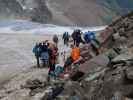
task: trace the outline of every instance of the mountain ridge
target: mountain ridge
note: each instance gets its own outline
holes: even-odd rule
[[[41,23],[47,23],[61,25],[81,26],[94,26],[105,25],[110,24],[113,19],[119,16],[126,14],[131,11],[133,10],[133,1],[129,0],[99,0],[66,0],[68,1],[64,0],[0,0],[0,20],[6,19],[7,20],[11,19],[24,18],[28,20],[29,20]]]

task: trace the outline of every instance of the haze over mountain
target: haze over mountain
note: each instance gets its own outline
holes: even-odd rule
[[[0,20],[18,19],[26,19],[37,22],[44,23],[49,23],[61,25],[71,25],[88,26],[105,25],[111,23],[112,19],[116,18],[118,16],[128,13],[128,12],[133,10],[133,0],[0,0]]]

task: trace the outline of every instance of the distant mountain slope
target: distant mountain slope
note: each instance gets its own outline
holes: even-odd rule
[[[133,0],[48,0],[52,7],[58,11],[63,13],[62,14],[75,24],[80,25],[91,25],[89,26],[100,25],[107,24],[111,23],[112,19],[118,16],[125,14],[129,13],[127,12],[133,10]]]
[[[25,18],[30,20],[33,21],[44,23],[50,23],[62,25],[73,25],[86,26],[90,26],[103,25],[111,23],[112,19],[118,16],[128,13],[128,12],[133,10],[133,0],[0,0],[0,20],[6,19],[7,20],[8,19]]]
[[[29,19],[33,21],[44,23],[46,23],[50,20],[51,16],[51,14],[47,8],[45,2],[45,0],[0,0],[0,20],[16,19]]]
[[[59,12],[63,12],[59,14],[61,14],[67,18],[72,22],[73,22],[73,25],[90,25],[92,26],[104,24],[101,18],[103,16],[105,16],[107,11],[102,6],[95,1],[97,0],[56,0],[52,1],[54,0],[49,0],[49,3],[51,6],[52,7],[57,11]],[[57,21],[60,21],[60,17],[59,20]]]

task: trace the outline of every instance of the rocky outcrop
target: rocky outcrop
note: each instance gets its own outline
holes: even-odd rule
[[[52,18],[52,14],[51,13],[47,7],[46,4],[46,0],[36,0],[38,1],[34,0],[9,0],[11,1],[7,0],[0,0],[0,11],[1,15],[0,16],[0,20],[4,20],[15,19],[13,20],[19,19],[30,20],[35,22],[44,23],[50,22],[51,18]]]
[[[46,0],[38,0],[37,2],[36,0],[37,7],[33,9],[33,11],[31,15],[31,21],[33,21],[41,23],[47,23],[51,21],[52,19],[52,14],[49,10],[46,4]]]
[[[132,86],[133,81],[132,76],[132,70],[133,60],[132,47],[133,29],[131,28],[133,24],[132,19],[133,14],[132,12],[125,16],[124,16],[117,20],[112,23],[104,32],[109,32],[108,35],[110,32],[110,35],[106,42],[103,42],[103,46],[108,48],[110,49],[114,48],[118,48],[121,49],[119,53],[113,57],[115,59],[110,59],[110,63],[106,64],[103,65],[101,71],[95,71],[90,73],[87,73],[80,83],[80,86],[84,92],[84,95],[82,95],[88,98],[85,100],[120,100],[133,99],[132,93],[133,89],[132,90],[133,84]],[[124,36],[124,37],[128,38],[126,40],[127,43],[123,46],[119,46],[121,47],[117,46],[114,44],[120,44],[120,43],[114,41],[116,40],[112,40],[113,34],[116,34],[114,33],[118,33],[120,34],[120,38]],[[94,70],[96,66],[98,66],[96,69],[100,68],[100,66],[98,62],[97,63],[96,61],[95,66],[91,67],[90,63],[86,64],[83,66],[81,66],[83,70],[84,67],[88,68],[88,71],[86,70],[85,72],[89,72]],[[106,53],[102,53],[105,54],[107,57]],[[113,31],[108,31],[111,30]],[[108,45],[111,44],[110,46]],[[88,61],[89,62],[92,60]],[[74,91],[77,89],[73,90]],[[96,58],[98,58],[97,56]]]
[[[82,98],[82,100],[129,100],[127,99],[132,100],[133,98],[133,81],[132,74],[133,58],[132,45],[133,31],[131,27],[133,23],[132,20],[133,13],[132,12],[127,15],[122,17],[111,24],[104,32],[109,32],[110,36],[108,38],[106,42],[103,42],[103,46],[109,49],[110,49],[107,54],[105,51],[102,55],[103,55],[108,58],[104,60],[104,57],[97,56],[88,61],[83,64],[81,64],[79,72],[80,71],[81,71],[85,74],[78,80],[76,75],[76,79],[74,83],[72,82],[71,84],[67,85],[63,93],[65,94],[59,94],[65,97],[67,96],[69,98]],[[120,34],[120,38],[124,36],[124,37],[128,38],[126,40],[127,43],[123,46],[123,45],[119,47],[118,45],[116,46],[115,44],[121,44],[113,40],[112,41],[113,34],[118,33]],[[104,63],[100,64],[101,63],[99,62],[103,60],[108,63]],[[114,52],[112,56],[112,51],[113,49],[116,54],[114,56]],[[116,48],[119,49],[117,48],[121,49],[117,51]],[[131,24],[126,24],[126,23],[130,23]],[[108,59],[110,59],[110,61],[107,60]],[[71,88],[71,92],[69,91]],[[111,46],[108,45],[111,44]],[[98,59],[100,59],[99,60],[95,60]]]

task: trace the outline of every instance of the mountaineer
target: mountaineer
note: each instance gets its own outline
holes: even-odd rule
[[[64,32],[63,35],[62,39],[64,40],[64,45],[67,45],[68,47],[69,37],[70,37],[68,32]]]
[[[41,54],[41,43],[36,43],[36,45],[34,46],[32,51],[35,55],[37,62],[37,67],[40,67],[40,65],[39,61],[40,63],[39,59]]]
[[[125,34],[118,32],[114,34],[113,34],[112,38],[113,38],[114,43],[115,41],[115,47],[125,49],[123,48],[128,48],[126,47],[127,43],[127,38],[128,38]]]
[[[41,46],[41,50],[42,50],[40,58],[42,60],[43,66],[43,67],[47,66],[48,68],[49,62],[49,55],[50,57],[48,50],[48,46],[50,45],[46,42],[43,42]]]
[[[78,30],[74,30],[73,34],[72,32],[72,37],[74,42],[74,46],[75,45],[78,47],[82,41],[83,45],[84,44],[84,40],[83,42],[81,35],[82,35],[82,33],[80,29],[76,29]]]
[[[86,43],[91,45],[92,48],[96,55],[100,54],[99,53],[100,44],[98,40],[97,41],[96,36],[94,32],[88,31],[89,32],[85,32],[84,35],[84,39]]]
[[[71,58],[73,62],[79,59],[80,57],[80,48],[73,45],[71,45],[72,50],[71,51]]]
[[[55,77],[55,72],[54,74],[55,70],[55,66],[58,53],[58,49],[54,44],[50,44],[49,51],[50,55],[49,62],[49,68],[48,77],[48,81],[49,81],[51,77]]]
[[[84,35],[84,39],[86,43],[90,43],[92,41],[90,40],[95,40],[96,38],[95,33],[93,32],[87,31],[89,32],[85,32]]]
[[[74,31],[71,36],[72,36],[73,42],[74,40],[74,45],[76,45],[76,35],[77,33],[75,29]]]

